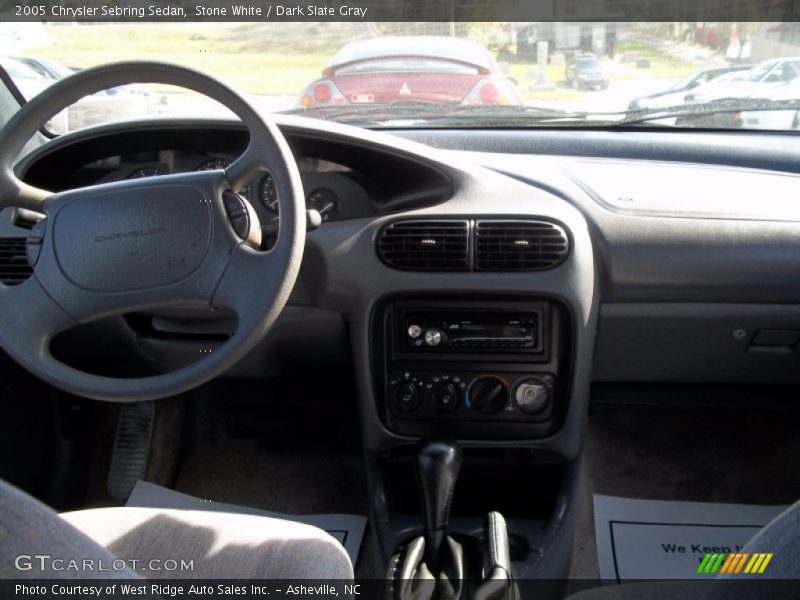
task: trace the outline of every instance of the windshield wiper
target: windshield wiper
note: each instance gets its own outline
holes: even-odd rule
[[[281,111],[281,114],[308,116],[349,124],[370,124],[388,126],[411,121],[417,124],[439,126],[453,124],[478,127],[519,125],[527,121],[535,121],[539,122],[563,119],[574,121],[585,117],[584,113],[575,113],[547,107],[502,105],[498,106],[474,105],[467,106],[447,104],[417,103],[396,103],[380,105],[354,105],[323,107],[307,109],[301,108]]]
[[[783,110],[800,110],[800,99],[774,100],[767,98],[722,98],[704,102],[692,103],[656,108],[629,111],[621,113],[624,117],[615,123],[619,125],[635,125],[665,119],[686,117],[691,119],[743,112],[782,111]]]
[[[523,127],[527,125],[606,127],[614,127],[652,123],[671,118],[685,118],[689,123],[720,115],[751,111],[800,110],[800,99],[780,100],[771,100],[767,98],[727,98],[658,108],[613,112],[573,112],[550,107],[497,105],[471,105],[467,106],[416,102],[375,105],[358,104],[354,105],[291,109],[280,113],[314,117],[354,125],[370,127],[415,126],[434,127]]]
[[[585,124],[586,120],[591,118],[588,113],[580,112],[574,112],[556,108],[527,105],[523,106],[501,105],[475,105],[450,107],[448,111],[436,117],[432,116],[426,119],[425,125],[436,127],[446,127],[450,126],[469,127],[523,127],[527,125],[566,125]]]

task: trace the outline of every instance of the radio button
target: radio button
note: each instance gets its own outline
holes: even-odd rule
[[[452,412],[456,410],[460,402],[460,395],[456,386],[451,383],[447,383],[441,385],[435,389],[432,397],[432,401],[437,411],[442,412]]]

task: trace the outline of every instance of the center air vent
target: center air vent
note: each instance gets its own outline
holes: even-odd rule
[[[465,220],[410,220],[391,223],[382,230],[378,237],[377,248],[380,258],[388,265],[398,269],[422,271],[469,271],[469,257],[468,238],[469,222]]]
[[[565,260],[569,249],[568,237],[561,227],[551,222],[530,220],[478,220],[475,225],[475,271],[529,271],[553,268]]]
[[[32,270],[28,262],[26,255],[26,238],[2,238],[0,241],[0,281],[6,285],[16,285],[22,283],[32,274]]]

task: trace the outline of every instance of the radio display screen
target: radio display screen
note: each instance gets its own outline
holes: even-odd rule
[[[538,337],[539,311],[522,313],[501,311],[495,312],[465,311],[409,311],[404,313],[401,321],[403,329],[401,333],[405,348],[417,350],[439,350],[456,351],[462,349],[502,350],[521,349],[534,350],[539,348]]]

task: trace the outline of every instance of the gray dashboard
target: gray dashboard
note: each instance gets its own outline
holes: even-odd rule
[[[564,299],[575,312],[582,354],[576,358],[576,377],[587,382],[594,354],[593,380],[612,382],[800,382],[800,353],[797,342],[761,346],[759,332],[800,331],[800,223],[795,219],[800,188],[800,142],[783,135],[602,131],[397,131],[387,135],[289,119],[279,123],[305,155],[317,145],[325,146],[324,157],[347,155],[359,147],[362,179],[357,180],[363,199],[353,190],[343,192],[344,202],[356,203],[363,212],[329,223],[309,234],[304,264],[283,322],[259,350],[230,374],[236,376],[267,376],[293,356],[302,361],[303,351],[281,355],[279,347],[314,341],[313,360],[340,362],[347,333],[356,359],[368,356],[368,319],[374,303],[386,294],[405,292],[453,293],[542,294]],[[568,223],[580,242],[571,262],[552,271],[535,274],[433,274],[390,271],[375,258],[374,239],[379,228],[399,216],[485,215],[548,215]],[[750,214],[695,214],[690,217],[620,209],[614,199],[628,197],[637,172],[657,164],[661,178],[653,181],[661,197],[678,196],[685,205],[692,194],[714,193],[747,207],[744,192],[763,191],[749,206],[767,201],[789,207],[787,221],[773,211],[768,218]],[[389,158],[423,163],[444,174],[452,187],[425,171],[430,192],[401,176],[392,191],[376,191],[370,182],[390,176],[398,163],[381,163]],[[151,356],[179,367],[181,360],[162,339],[147,349]],[[174,131],[209,126],[236,136],[236,123],[174,123]],[[131,132],[122,126],[103,128],[85,135],[100,136],[109,143]],[[3,236],[15,235],[6,213],[2,225]],[[21,165],[28,170],[41,157]],[[415,189],[403,192],[403,181]]]
[[[800,224],[798,220],[800,189],[800,142],[793,136],[737,133],[606,131],[572,132],[426,132],[400,134],[468,157],[475,162],[559,195],[580,209],[590,225],[598,269],[600,305],[593,372],[594,382],[787,384],[800,382]],[[633,200],[637,193],[645,207],[625,207],[618,199]],[[674,205],[688,207],[680,215],[665,201],[675,196]],[[647,204],[654,196],[662,200],[656,211]],[[707,211],[706,196],[713,196],[714,211]]]
[[[410,131],[380,133],[315,121],[279,117],[277,121],[303,171],[303,184],[337,187],[342,207],[355,206],[307,234],[302,266],[288,305],[265,338],[226,375],[250,380],[255,398],[261,393],[258,380],[310,362],[352,365],[371,496],[371,511],[383,560],[416,530],[418,505],[403,501],[409,452],[420,439],[451,438],[473,451],[476,465],[490,455],[504,459],[484,464],[486,470],[515,463],[507,478],[509,495],[519,495],[526,464],[558,474],[549,484],[553,499],[532,519],[529,503],[509,524],[531,549],[521,576],[567,565],[578,468],[594,384],[612,383],[639,392],[638,384],[691,384],[702,402],[703,384],[800,384],[800,222],[796,218],[798,141],[784,137],[596,131]],[[176,170],[196,168],[197,158],[233,156],[242,143],[242,127],[235,122],[183,121],[102,126],[66,136],[35,151],[18,165],[19,174],[30,183],[54,189],[128,176],[142,150]],[[120,315],[78,327],[55,340],[62,358],[126,364],[143,360],[151,372],[180,368],[224,343],[236,326],[234,316],[212,306],[175,307],[157,312]],[[481,224],[554,226],[564,233],[564,252],[545,269],[522,271],[480,270],[476,255]],[[447,271],[394,269],[379,250],[386,232],[404,222],[460,225],[466,233],[464,268]],[[452,332],[454,313],[460,326],[496,323],[517,333],[493,338],[473,354],[456,347],[415,349],[413,327],[433,334],[433,317],[439,342]],[[546,409],[526,411],[519,395],[524,386],[544,390]],[[0,218],[0,237],[25,237],[28,231],[6,210]],[[515,335],[532,342],[529,351],[490,346]],[[120,163],[102,176],[85,168],[109,157]],[[435,404],[438,392],[450,388],[447,407]],[[424,231],[414,247],[439,242]],[[716,213],[703,208],[710,192]]]

